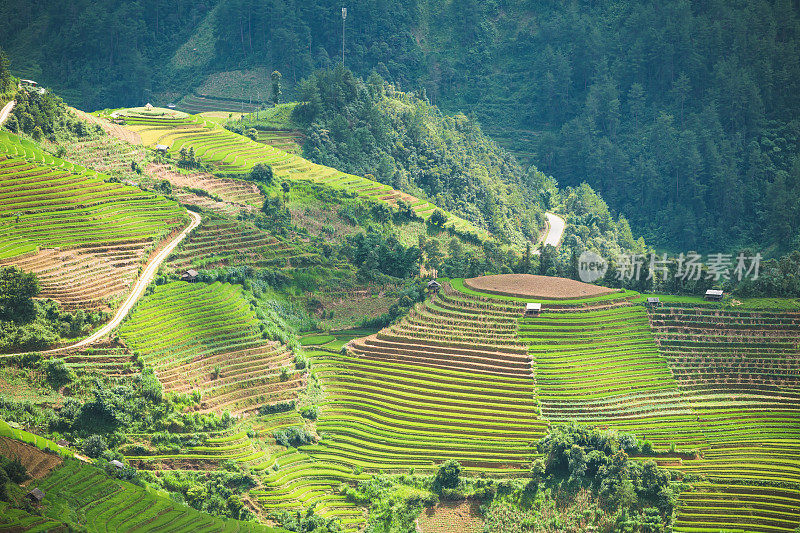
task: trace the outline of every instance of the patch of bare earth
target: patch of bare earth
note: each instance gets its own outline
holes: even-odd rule
[[[58,455],[45,452],[36,447],[17,440],[4,437],[0,437],[0,455],[9,458],[18,458],[25,467],[31,479],[22,484],[24,485],[33,480],[44,478],[49,472],[61,464],[62,460]]]
[[[451,502],[441,502],[435,506],[424,510],[417,520],[417,532],[422,533],[481,533],[483,529],[483,520],[479,510],[480,502],[476,501],[465,501]]]
[[[516,297],[525,297],[549,299],[563,299],[584,298],[617,292],[617,289],[609,288],[585,283],[565,278],[525,274],[501,274],[472,278],[464,280],[465,285],[473,290],[501,295]]]
[[[254,210],[260,208],[263,203],[263,199],[258,188],[254,183],[238,180],[215,177],[211,174],[197,172],[188,174],[175,171],[167,165],[152,163],[147,166],[146,171],[148,175],[154,179],[160,180],[164,179],[170,182],[174,187],[189,189],[201,189],[221,199],[223,204],[230,204],[226,206],[219,206],[219,210],[228,211],[232,208],[236,210]],[[206,197],[199,197],[195,195],[190,197],[203,203],[202,207],[210,207],[214,204],[220,204],[216,200]]]
[[[83,120],[100,126],[103,130],[116,137],[132,144],[141,145],[142,141],[141,136],[137,133],[99,117],[94,116],[73,108],[69,108],[70,111],[79,118]]]
[[[146,248],[152,245],[149,241],[141,240],[124,243],[89,245],[64,250],[54,249],[43,249],[38,252],[0,261],[0,266],[14,266],[37,275],[40,285],[39,297],[57,300],[65,309],[108,309],[109,301],[126,292],[135,279]]]

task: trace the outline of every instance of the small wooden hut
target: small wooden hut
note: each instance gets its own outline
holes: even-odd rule
[[[713,289],[708,289],[705,293],[705,299],[709,301],[721,301],[723,297],[723,290]]]
[[[535,317],[540,315],[541,311],[541,303],[537,303],[529,302],[526,306],[524,314],[525,317]]]

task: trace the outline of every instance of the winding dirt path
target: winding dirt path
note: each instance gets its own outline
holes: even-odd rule
[[[10,100],[0,111],[0,127],[7,119],[14,107],[16,102],[14,100]]]
[[[124,319],[142,295],[154,277],[161,265],[183,239],[200,224],[201,218],[199,214],[191,211],[186,211],[192,219],[191,224],[184,229],[154,257],[150,260],[134,285],[129,295],[123,303],[117,310],[110,321],[88,337],[73,344],[41,352],[42,354],[55,353],[70,349],[79,348],[93,343],[111,333]]]

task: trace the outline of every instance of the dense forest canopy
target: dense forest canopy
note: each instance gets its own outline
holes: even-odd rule
[[[438,205],[490,230],[493,234],[520,244],[538,240],[540,228],[544,227],[544,210],[548,208],[543,185],[544,175],[533,170],[527,174],[517,162],[482,133],[479,127],[462,114],[450,118],[424,100],[396,90],[375,73],[365,82],[354,77],[349,70],[339,67],[333,70],[319,72],[304,80],[298,92],[303,103],[294,108],[294,120],[305,127],[307,138],[303,148],[305,156],[316,162],[359,175],[373,175],[380,181],[401,190],[423,194]]]
[[[488,130],[565,186],[586,181],[604,197],[611,209],[628,217],[636,234],[663,248],[713,251],[751,245],[782,253],[800,246],[800,115],[800,5],[797,0],[594,2],[435,1],[395,2],[354,0],[348,3],[346,65],[363,78],[374,72],[404,91],[425,92],[429,101],[448,112],[473,114]],[[68,102],[87,108],[140,104],[146,99],[187,94],[211,72],[258,67],[281,70],[287,97],[297,96],[297,83],[317,69],[336,65],[341,49],[341,5],[327,0],[298,1],[212,0],[201,2],[146,0],[138,2],[62,2],[24,0],[0,5],[0,40],[20,70],[58,87]]]

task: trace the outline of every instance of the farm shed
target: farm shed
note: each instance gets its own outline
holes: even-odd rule
[[[144,106],[147,111],[152,111],[154,108],[149,102]]]
[[[432,280],[427,284],[427,289],[429,293],[434,294],[438,293],[441,288],[441,286],[437,281],[433,280]]]
[[[524,316],[529,317],[539,316],[541,312],[541,303],[534,303],[530,302],[526,304]]]
[[[192,269],[188,269],[181,277],[181,280],[184,281],[191,283],[195,282],[198,276],[199,275],[197,271]]]
[[[115,460],[108,462],[118,470],[120,470],[124,469],[125,465],[121,462],[120,461],[115,459]]]
[[[158,144],[155,146],[155,150],[162,153],[166,153],[168,150],[168,146],[166,145]]]
[[[657,307],[661,306],[660,298],[656,297],[648,297],[646,302],[648,306]]]
[[[723,296],[723,291],[715,289],[708,289],[705,294],[705,299],[711,301],[718,301],[722,300]]]
[[[58,440],[57,443],[59,446],[63,447],[67,447],[69,446],[69,442],[66,440],[62,438],[63,439]]]
[[[41,503],[45,496],[44,492],[38,488],[34,488],[34,489],[30,491],[26,494],[26,498],[33,503],[37,504]]]

